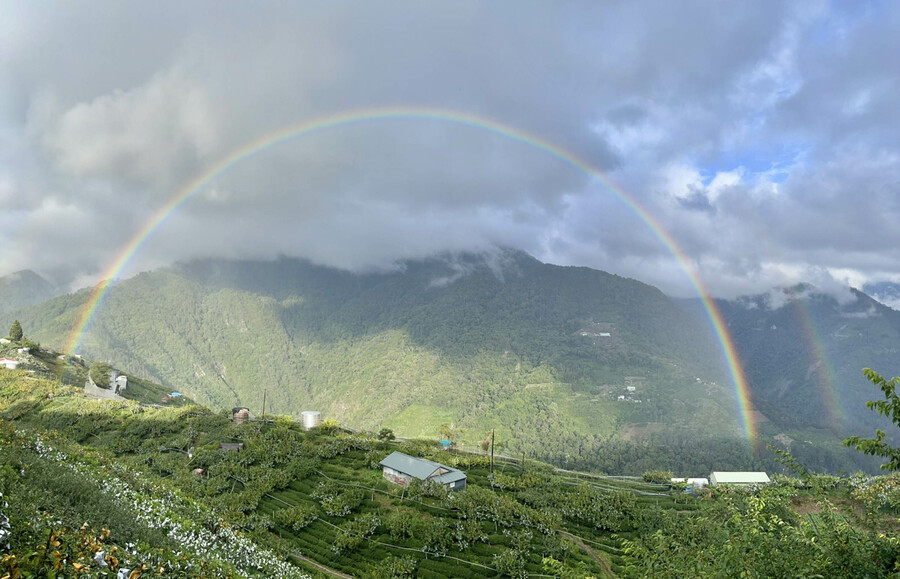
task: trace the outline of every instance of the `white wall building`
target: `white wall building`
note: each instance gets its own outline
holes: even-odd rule
[[[709,481],[712,487],[724,484],[740,486],[744,486],[762,484],[767,484],[771,481],[765,472],[741,472],[715,471],[710,474]]]

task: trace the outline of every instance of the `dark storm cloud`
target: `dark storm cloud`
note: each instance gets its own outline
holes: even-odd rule
[[[190,257],[298,255],[346,268],[389,267],[395,260],[441,252],[514,246],[559,263],[587,265],[642,279],[679,295],[691,293],[689,279],[662,239],[627,204],[638,203],[680,245],[688,262],[715,293],[733,295],[822,274],[857,282],[900,275],[900,259],[883,251],[884,242],[896,244],[900,171],[897,95],[900,10],[892,4],[771,2],[746,4],[660,2],[546,3],[256,3],[252,4],[69,2],[47,10],[28,2],[4,3],[0,13],[0,107],[0,203],[0,243],[12,249],[0,260],[0,273],[28,267],[82,283],[95,279],[148,218],[191,180],[249,142],[281,128],[347,110],[403,105],[451,109],[505,124],[554,144],[603,171],[626,198],[554,156],[482,128],[429,119],[374,120],[332,128],[272,147],[240,162],[196,194],[148,240],[126,273]]]

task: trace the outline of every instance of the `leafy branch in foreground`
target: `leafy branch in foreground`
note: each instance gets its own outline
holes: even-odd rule
[[[869,368],[864,368],[863,373],[868,380],[881,389],[884,394],[885,400],[871,401],[866,403],[867,408],[891,419],[894,424],[900,427],[900,397],[897,393],[897,387],[900,383],[900,377],[894,377],[889,380]],[[884,431],[877,429],[874,438],[862,438],[858,436],[853,436],[843,440],[844,444],[868,455],[884,457],[888,460],[880,468],[891,471],[900,470],[900,449],[894,447],[886,442],[886,435]]]

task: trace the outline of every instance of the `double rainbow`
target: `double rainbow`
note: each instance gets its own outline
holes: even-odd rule
[[[95,287],[79,314],[76,322],[67,339],[64,350],[72,354],[77,350],[91,321],[104,300],[113,281],[152,234],[183,204],[212,181],[239,163],[266,149],[293,139],[349,125],[404,119],[447,123],[487,131],[538,150],[554,157],[600,182],[643,221],[678,261],[700,299],[718,340],[734,385],[744,432],[749,441],[755,440],[756,435],[752,404],[745,377],[733,343],[719,310],[708,294],[689,260],[673,239],[653,216],[599,171],[577,156],[554,144],[539,137],[493,120],[462,112],[443,109],[404,106],[351,110],[310,120],[269,133],[233,151],[184,186],[142,226],[126,245],[103,275],[103,281]]]

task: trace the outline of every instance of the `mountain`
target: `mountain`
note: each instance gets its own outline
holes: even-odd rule
[[[763,429],[778,430],[805,428],[815,429],[839,438],[853,434],[871,435],[875,428],[884,428],[892,437],[895,427],[865,407],[865,401],[880,399],[882,394],[862,376],[862,368],[869,367],[886,376],[900,376],[900,313],[850,287],[837,296],[824,293],[807,283],[793,287],[774,290],[768,293],[731,300],[717,300],[717,305],[725,320],[746,373],[755,407],[769,420]],[[695,300],[691,307],[697,312],[699,305]]]
[[[286,258],[270,261],[201,260],[138,275],[113,285],[80,343],[80,352],[192,396],[196,401],[220,408],[239,406],[292,416],[313,409],[350,427],[375,431],[389,427],[399,436],[445,438],[475,448],[492,430],[503,449],[563,465],[620,474],[635,474],[663,465],[674,470],[751,469],[762,464],[745,440],[731,381],[707,319],[696,317],[652,286],[592,269],[547,265],[521,252],[505,251],[487,255],[449,255],[398,264],[393,271],[356,274]],[[797,314],[751,301],[721,302],[751,386],[763,443],[778,440],[811,467],[835,472],[877,468],[876,462],[840,446],[845,434],[869,434],[878,423],[863,406],[878,393],[861,378],[860,369],[868,364],[890,375],[891,366],[878,367],[898,342],[891,311],[866,297],[855,306],[804,295],[817,313],[813,322],[830,310],[835,325],[820,328],[833,343],[820,368],[806,360]],[[29,338],[50,345],[62,346],[91,293],[84,290],[0,317],[0,324],[19,318]],[[842,373],[827,386],[839,392],[835,403],[814,377],[833,375],[829,363]],[[877,345],[855,335],[879,336]],[[853,376],[852,388],[844,388],[843,376]]]
[[[445,424],[456,440],[476,445],[493,429],[508,449],[562,461],[598,460],[598,449],[612,438],[634,442],[655,436],[671,441],[680,436],[686,454],[696,437],[737,441],[741,432],[731,388],[712,334],[657,289],[637,281],[586,268],[550,266],[520,252],[507,251],[491,256],[459,255],[402,263],[392,272],[354,274],[287,258],[269,262],[205,260],[139,275],[113,286],[83,339],[80,352],[93,358],[113,360],[127,372],[137,373],[217,407],[249,406],[257,412],[265,398],[268,411],[294,415],[312,409],[359,429],[391,428],[403,436],[438,436]],[[50,345],[62,345],[89,293],[84,291],[15,312],[29,337]],[[621,465],[602,465],[612,471]]]
[[[862,291],[874,299],[891,308],[896,310],[900,310],[900,284],[889,282],[880,282],[876,283],[868,283],[863,286]]]
[[[38,304],[60,294],[57,287],[38,274],[30,270],[23,270],[0,277],[0,313],[14,311],[31,305]]]

